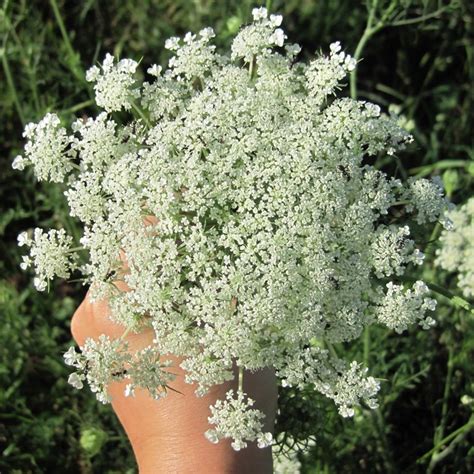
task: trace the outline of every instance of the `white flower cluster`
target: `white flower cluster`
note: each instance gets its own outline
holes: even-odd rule
[[[168,384],[175,379],[175,375],[165,370],[172,365],[172,361],[160,359],[160,354],[155,346],[150,346],[138,351],[127,369],[126,377],[131,381],[127,384],[125,394],[128,396],[134,396],[134,392],[137,387],[147,390],[152,397],[157,400],[165,396]]]
[[[122,109],[129,110],[132,106],[132,100],[139,97],[139,91],[132,87],[135,81],[134,75],[138,64],[136,61],[129,59],[122,59],[116,64],[112,55],[107,54],[100,68],[96,66],[91,67],[86,74],[87,81],[96,83],[94,87],[95,93],[95,99],[98,106],[102,107],[108,112],[119,111]]]
[[[346,77],[348,73],[354,70],[356,66],[356,60],[341,50],[342,48],[340,42],[338,41],[330,45],[330,55],[321,57],[311,62],[305,73],[308,83],[308,95],[313,98],[316,105],[322,104],[338,87],[341,81]],[[370,107],[378,107],[372,105]]]
[[[261,7],[252,9],[252,13],[254,21],[252,25],[242,29],[237,35],[232,43],[231,54],[232,59],[242,58],[246,63],[250,63],[258,57],[265,55],[270,55],[272,51],[271,47],[274,46],[282,47],[287,37],[282,29],[278,28],[282,22],[282,15],[268,15],[266,8]]]
[[[379,306],[376,311],[377,319],[388,327],[394,330],[398,333],[402,333],[410,325],[419,320],[419,324],[425,329],[427,329],[435,324],[435,320],[426,314],[427,311],[434,311],[436,307],[436,300],[426,297],[429,292],[427,285],[421,281],[416,281],[412,288],[405,291],[403,285],[397,285],[392,282],[387,283],[387,292],[382,298]]]
[[[106,386],[112,381],[129,380],[125,390],[125,396],[134,396],[136,387],[147,389],[153,398],[158,399],[165,395],[168,382],[174,380],[175,376],[165,370],[171,365],[170,361],[164,361],[160,359],[155,347],[150,346],[143,349],[134,355],[129,352],[127,343],[120,339],[111,340],[107,335],[101,335],[98,340],[87,339],[79,354],[72,346],[64,355],[65,363],[77,369],[69,377],[68,382],[76,388],[80,389],[84,386],[82,381],[87,380],[92,391],[96,394],[96,398],[103,403],[109,403],[111,399]]]
[[[441,177],[437,176],[430,180],[411,178],[407,181],[407,187],[404,197],[409,200],[412,204],[407,206],[407,211],[412,211],[416,210],[416,214],[415,219],[418,224],[424,224],[439,219],[444,228],[449,231],[453,229],[453,224],[451,220],[447,215],[447,211],[452,210],[453,206],[444,195],[444,189]]]
[[[88,339],[81,348],[81,353],[77,354],[72,346],[64,355],[65,363],[76,368],[77,372],[72,373],[69,377],[68,382],[76,388],[82,388],[83,381],[87,379],[91,389],[95,393],[98,400],[105,404],[111,401],[111,398],[107,391],[107,384],[112,380],[119,380],[123,379],[125,372],[124,365],[130,360],[130,356],[126,350],[127,348],[126,343],[119,339],[111,340],[107,335],[101,335],[98,340]]]
[[[371,250],[371,257],[376,276],[380,278],[393,275],[393,274],[400,275],[404,273],[405,267],[408,263],[412,262],[418,265],[422,264],[425,255],[418,249],[414,249],[414,241],[406,238],[410,234],[410,230],[408,226],[399,227],[397,226],[380,226],[377,230],[377,237],[372,241]]]
[[[68,137],[66,129],[60,126],[60,119],[56,114],[48,113],[38,124],[30,123],[26,125],[23,135],[28,140],[25,146],[25,156],[20,155],[15,158],[12,164],[13,169],[23,170],[26,165],[33,165],[34,171],[38,180],[49,180],[53,182],[62,182],[72,168],[70,156],[67,152],[70,145],[70,138]]]
[[[329,357],[328,350],[323,350],[316,346],[312,346],[302,350],[291,360],[287,360],[286,366],[277,372],[282,381],[282,386],[295,386],[303,388],[310,383],[316,390],[334,401],[338,406],[340,414],[344,417],[353,416],[355,407],[360,405],[360,401],[364,401],[369,408],[377,408],[377,402],[375,397],[380,387],[378,382],[372,377],[366,377],[368,369],[363,367],[355,361],[348,365],[345,361]]]
[[[259,8],[253,11],[254,22],[239,31],[228,54],[219,54],[211,43],[214,34],[211,29],[168,40],[166,45],[174,54],[164,72],[155,64],[148,71],[154,80],[135,85],[136,62],[124,59],[116,65],[109,54],[100,68],[91,68],[87,78],[96,81],[96,102],[106,110],[97,117],[74,122],[70,136],[49,118],[28,129],[27,156],[39,177],[67,178],[67,199],[72,213],[85,225],[81,243],[89,258],[79,267],[96,298],[108,297],[113,319],[135,332],[147,325],[155,331],[155,346],[128,358],[119,344],[107,339],[84,344],[80,369],[71,381],[78,386],[86,379],[103,400],[107,400],[106,383],[118,376],[131,377],[126,392],[132,396],[136,382],[158,397],[166,393],[167,376],[152,371],[162,363],[158,355],[169,353],[182,358],[187,382],[196,383],[196,394],[201,397],[214,385],[232,379],[234,364],[245,371],[273,367],[285,383],[302,387],[308,385],[334,400],[343,416],[350,416],[361,402],[374,407],[378,384],[359,363],[340,360],[324,347],[358,338],[365,326],[379,322],[400,332],[415,322],[427,328],[433,320],[425,315],[435,308],[422,282],[405,291],[398,281],[412,264],[420,264],[423,256],[409,236],[412,216],[420,226],[441,218],[448,204],[437,182],[410,180],[407,186],[366,164],[368,155],[393,154],[410,142],[412,138],[374,104],[333,96],[355,64],[337,42],[331,45],[329,56],[319,56],[310,63],[294,62],[300,46],[285,45],[280,16]],[[257,438],[263,446],[260,416],[240,391],[215,405],[212,420],[217,426],[207,434],[212,438],[231,437],[236,449]],[[71,257],[63,248],[64,234],[57,244],[53,233],[48,240],[56,244],[46,251],[34,244],[24,266],[34,261],[42,282],[55,274],[65,278],[72,269]],[[110,111],[131,110],[130,120],[121,126],[112,119]],[[119,280],[129,291],[119,292],[116,285]],[[35,144],[49,141],[42,150]]]
[[[435,264],[448,271],[458,274],[458,285],[466,298],[474,298],[474,198],[470,198],[467,202],[455,210],[453,210],[448,214],[448,218],[452,221],[454,229],[451,232],[443,231],[440,238],[441,246],[437,251],[437,255]]]
[[[265,416],[258,410],[251,408],[255,401],[246,396],[242,391],[238,390],[234,398],[234,390],[229,390],[226,395],[226,399],[217,401],[215,405],[210,407],[212,415],[208,419],[210,424],[216,425],[216,428],[206,431],[205,435],[207,439],[213,443],[217,443],[224,438],[229,438],[233,440],[231,444],[232,448],[237,451],[247,447],[247,441],[257,441],[258,448],[264,448],[271,445],[273,441],[273,437],[271,433],[262,431],[263,426],[262,419]]]
[[[72,237],[67,235],[64,229],[56,230],[53,229],[46,233],[41,228],[35,228],[31,239],[27,232],[22,232],[18,237],[18,246],[29,246],[29,255],[22,257],[22,262],[19,266],[24,270],[30,267],[34,267],[35,274],[34,283],[35,288],[39,291],[44,291],[47,287],[50,281],[56,277],[67,279],[77,266],[77,256],[71,249],[73,241]]]
[[[344,417],[352,417],[355,412],[354,407],[359,406],[359,400],[364,400],[368,407],[372,409],[377,408],[378,404],[375,397],[380,387],[379,383],[372,377],[366,377],[368,369],[363,367],[354,360],[347,369],[342,361],[334,360],[332,363],[333,367],[329,370],[322,371],[320,375],[321,381],[315,386],[318,390],[329,398],[335,401],[339,408],[339,413]]]
[[[175,52],[175,56],[171,58],[168,64],[172,77],[178,77],[182,75],[189,80],[197,80],[203,77],[212,66],[217,56],[214,54],[215,46],[209,44],[210,40],[215,37],[214,31],[210,28],[205,28],[199,32],[198,36],[189,32],[185,36],[181,45],[181,38],[173,37],[167,40],[164,47]]]

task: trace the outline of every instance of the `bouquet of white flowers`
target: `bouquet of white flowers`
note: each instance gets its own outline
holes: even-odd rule
[[[339,41],[332,44],[328,55],[320,55],[308,63],[296,61],[300,46],[286,43],[280,15],[268,15],[266,8],[255,8],[251,25],[243,27],[232,42],[230,54],[220,54],[212,43],[213,29],[167,40],[165,46],[174,53],[165,71],[157,64],[149,68],[150,82],[138,80],[136,62],[128,58],[117,61],[110,55],[87,72],[87,80],[94,83],[96,102],[104,111],[94,118],[78,119],[67,131],[56,114],[48,113],[38,124],[27,124],[25,152],[13,161],[17,170],[31,164],[38,179],[65,183],[70,213],[83,223],[83,236],[78,243],[62,229],[20,234],[19,243],[31,249],[21,266],[35,269],[35,287],[42,292],[54,276],[65,278],[80,271],[96,299],[109,298],[112,318],[130,332],[152,327],[156,336],[152,345],[132,355],[123,339],[89,339],[78,354],[73,347],[65,354],[66,363],[76,368],[69,381],[80,389],[85,379],[102,403],[111,400],[106,387],[113,380],[129,379],[125,394],[133,396],[135,387],[147,388],[155,399],[164,396],[174,380],[163,353],[182,357],[187,383],[196,383],[196,396],[205,395],[212,386],[234,378],[234,365],[239,368],[239,387],[212,406],[209,421],[214,427],[205,433],[210,442],[231,437],[234,449],[244,448],[250,440],[262,447],[272,444],[272,434],[263,432],[262,415],[242,388],[243,371],[273,367],[284,386],[311,387],[335,401],[342,416],[351,416],[361,402],[375,408],[379,384],[360,363],[337,358],[331,344],[357,339],[366,326],[382,323],[400,333],[413,323],[430,328],[435,304],[422,280],[406,288],[401,277],[409,266],[421,264],[424,256],[410,237],[410,222],[420,226],[439,220],[450,224],[443,216],[448,204],[439,181],[409,179],[405,184],[368,165],[367,157],[383,154],[393,155],[413,139],[375,104],[334,96],[345,78],[356,66],[356,60],[342,51]],[[127,291],[119,291],[117,282],[127,285]]]

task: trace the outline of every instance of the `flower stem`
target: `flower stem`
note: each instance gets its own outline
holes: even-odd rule
[[[129,333],[131,329],[131,327],[127,327],[123,334],[120,336],[120,340],[124,340],[125,338]]]
[[[147,126],[148,128],[152,128],[152,125],[149,119],[144,112],[138,105],[133,102],[132,103],[132,107],[133,109],[143,121]]]
[[[240,366],[239,368],[238,381],[238,391],[241,392],[243,391],[243,367]]]
[[[438,450],[452,440],[456,438],[460,435],[465,435],[474,428],[474,417],[472,414],[471,417],[465,424],[448,435],[439,442],[438,445],[433,448],[418,459],[416,463],[421,463],[427,458],[431,456],[434,452],[434,451]],[[449,445],[448,447],[445,449],[449,449]]]
[[[79,247],[75,247],[68,249],[66,253],[73,253],[79,251],[86,250],[85,247],[81,246],[77,246]]]
[[[370,328],[371,327],[367,326],[364,328],[363,337],[363,358],[364,364],[367,368],[369,366],[370,350],[371,341],[370,334]]]
[[[360,58],[363,50],[368,41],[372,36],[376,30],[373,26],[373,22],[375,17],[375,13],[378,5],[378,0],[372,0],[367,21],[365,29],[358,43],[353,57],[357,62]],[[350,73],[350,94],[352,99],[356,100],[358,95],[357,90],[357,67]]]
[[[454,365],[453,349],[449,346],[448,353],[447,372],[443,396],[443,400],[441,414],[441,418],[439,426],[436,428],[434,436],[434,443],[435,449],[432,453],[430,461],[430,467],[433,463],[433,466],[439,450],[440,443],[444,436],[447,420],[448,408],[448,404],[452,380]]]
[[[250,80],[253,80],[255,76],[256,70],[256,57],[255,54],[249,64],[249,74]]]
[[[25,125],[25,116],[21,104],[19,100],[14,81],[12,76],[7,57],[7,46],[8,32],[4,38],[3,44],[0,52],[2,64],[8,88],[9,88],[13,101],[17,110],[18,115],[23,126]]]
[[[64,113],[71,113],[71,114],[90,106],[93,106],[95,103],[95,101],[91,99],[90,100],[84,101],[77,104],[65,110]]]
[[[85,83],[85,75],[81,68],[79,58],[73,47],[68,34],[56,0],[50,0],[50,5],[53,11],[57,24],[62,36],[64,45],[67,52],[68,58],[68,64],[72,72],[81,83]]]

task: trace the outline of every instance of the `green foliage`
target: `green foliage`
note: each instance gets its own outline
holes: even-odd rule
[[[167,37],[212,25],[218,34],[217,43],[223,46],[241,25],[249,20],[253,2],[232,0],[112,0],[108,2],[59,0],[4,0],[0,12],[0,107],[2,115],[0,122],[0,328],[0,472],[134,472],[134,459],[119,424],[108,407],[99,406],[89,393],[76,393],[66,382],[68,372],[60,357],[70,344],[69,319],[84,290],[77,284],[58,284],[49,295],[37,294],[18,268],[20,258],[15,243],[17,234],[25,228],[66,226],[69,232],[77,231],[67,212],[61,188],[36,184],[30,173],[16,173],[9,165],[22,144],[21,133],[26,122],[39,120],[48,110],[59,110],[63,119],[94,114],[90,87],[84,80],[84,69],[104,57],[105,52],[142,61],[143,70],[153,62],[162,63],[168,56],[162,45]],[[431,268],[438,229],[426,238],[424,279],[441,292],[437,327],[427,332],[414,331],[395,337],[386,329],[370,329],[359,343],[334,348],[368,364],[372,375],[383,379],[379,410],[361,409],[352,420],[341,419],[330,402],[309,392],[297,395],[289,389],[281,389],[280,412],[277,429],[298,440],[313,436],[317,442],[302,458],[305,473],[403,472],[461,473],[474,471],[474,417],[474,381],[472,363],[474,352],[474,319],[468,303],[462,299],[454,277]],[[385,110],[396,111],[415,137],[415,146],[391,162],[376,161],[377,166],[400,176],[441,176],[452,201],[462,204],[472,193],[474,181],[474,145],[472,131],[474,116],[474,4],[469,0],[278,0],[266,2],[273,11],[282,13],[290,39],[301,44],[305,52],[326,49],[331,41],[340,39],[346,50],[362,60],[345,93],[380,103]]]
[[[108,436],[106,432],[99,428],[90,427],[83,430],[80,437],[80,443],[81,447],[84,451],[89,457],[93,457],[101,451],[105,444],[108,438]]]
[[[0,284],[0,314],[2,329],[0,333],[0,440],[0,470],[7,472],[70,472],[93,472],[93,467],[101,473],[114,467],[133,466],[133,458],[126,443],[122,438],[115,445],[113,459],[91,460],[99,441],[103,444],[107,441],[108,433],[116,432],[118,424],[109,410],[89,401],[89,395],[74,392],[66,382],[68,371],[62,362],[62,354],[70,344],[68,322],[76,303],[67,293],[67,287],[58,287],[50,294],[39,299],[36,292],[28,287],[18,292],[14,284],[4,280]],[[95,445],[91,445],[91,433],[95,434]],[[84,434],[89,432],[89,441],[84,441]]]

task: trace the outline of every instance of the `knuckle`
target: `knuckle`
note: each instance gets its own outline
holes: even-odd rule
[[[90,318],[89,309],[85,299],[77,309],[72,317],[70,327],[71,333],[74,339],[80,346],[84,343],[87,336],[86,332],[89,325],[88,321]]]

